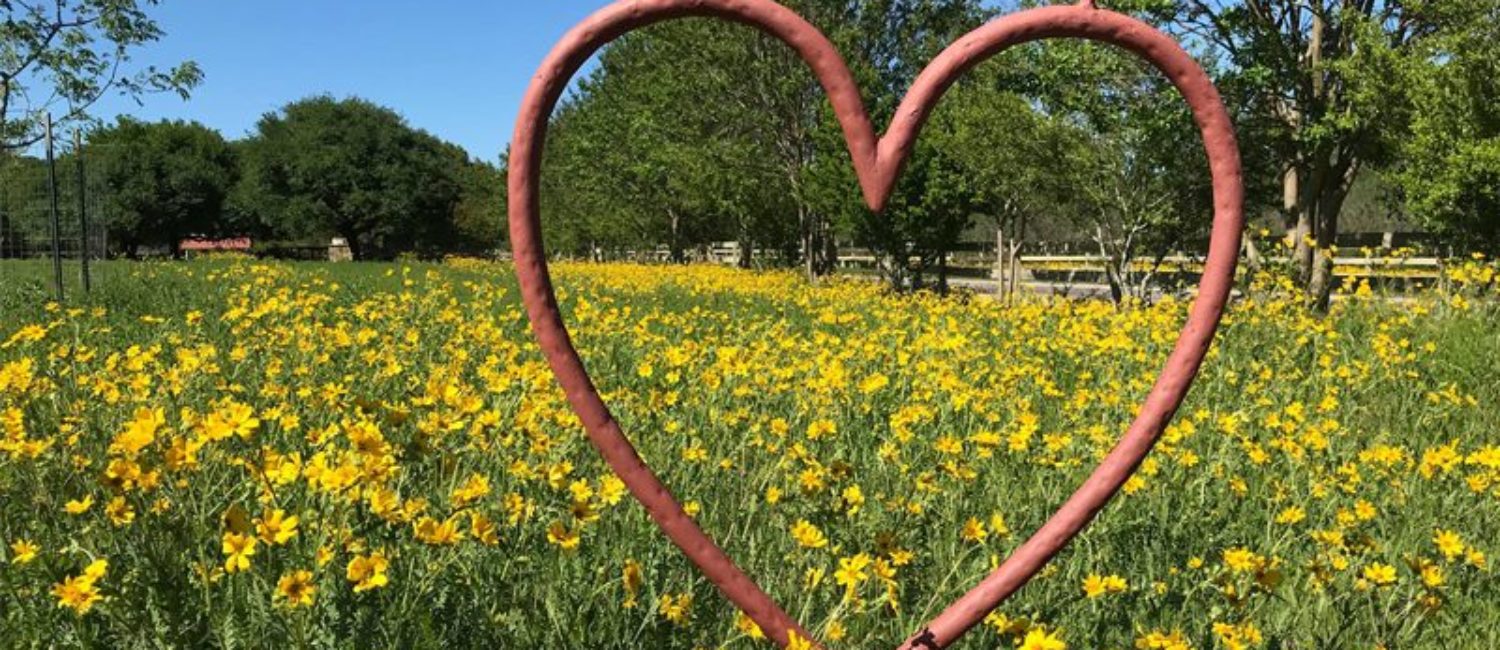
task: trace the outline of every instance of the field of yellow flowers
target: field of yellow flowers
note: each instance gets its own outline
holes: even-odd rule
[[[39,280],[0,283],[0,633],[4,647],[617,648],[756,648],[769,646],[662,538],[591,449],[533,345],[508,266],[485,263],[341,265],[222,261],[109,265],[91,299],[50,304]],[[709,533],[830,648],[890,648],[979,579],[1061,503],[1125,427],[1175,338],[1186,303],[1117,308],[1107,303],[895,295],[863,282],[810,286],[788,273],[614,265],[558,266],[561,301],[594,377],[634,441]],[[1500,558],[1500,321],[1493,264],[1478,259],[1453,270],[1444,288],[1401,302],[1353,296],[1319,319],[1271,282],[1232,307],[1216,348],[1178,418],[1121,498],[1042,575],[962,643],[961,648],[1087,649],[1500,648]]]

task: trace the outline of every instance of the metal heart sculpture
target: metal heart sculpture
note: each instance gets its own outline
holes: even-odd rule
[[[1083,3],[1026,10],[991,21],[953,43],[922,72],[900,106],[885,136],[876,136],[853,76],[833,44],[816,28],[789,9],[769,0],[622,0],[600,10],[567,33],[546,58],[524,97],[513,138],[508,182],[511,243],[523,301],[542,350],[593,444],[661,529],[719,590],[776,642],[786,646],[792,633],[812,639],[698,527],[637,453],[602,400],[572,344],[554,294],[541,234],[538,190],[543,148],[550,115],[573,75],[599,48],[632,30],[669,19],[691,16],[723,18],[752,26],[785,42],[809,65],[829,97],[841,125],[866,202],[876,212],[882,211],[919,131],[940,97],[961,74],[1012,45],[1049,38],[1080,38],[1115,45],[1141,56],[1167,76],[1190,105],[1210,161],[1215,216],[1208,255],[1195,303],[1161,374],[1126,433],[1080,488],[998,568],[900,646],[900,650],[945,649],[1031,579],[1098,514],[1143,461],[1182,402],[1210,346],[1231,291],[1243,224],[1241,163],[1233,127],[1215,86],[1198,64],[1170,37],[1131,17]]]

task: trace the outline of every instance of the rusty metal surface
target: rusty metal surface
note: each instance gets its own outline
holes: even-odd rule
[[[632,30],[669,19],[688,16],[718,17],[750,25],[789,44],[809,65],[829,97],[842,128],[866,202],[876,212],[882,211],[921,127],[944,92],[961,74],[1008,47],[1045,38],[1082,38],[1122,47],[1150,62],[1173,82],[1190,106],[1202,135],[1212,171],[1215,213],[1209,252],[1197,298],[1171,355],[1131,426],[1094,472],[1051,518],[998,568],[900,646],[899,650],[946,648],[1032,578],[1108,503],[1147,455],[1181,403],[1208,350],[1230,294],[1243,225],[1243,191],[1239,153],[1231,121],[1212,82],[1197,63],[1170,37],[1128,16],[1097,8],[1087,0],[1078,5],[1038,8],[1004,16],[957,40],[926,68],[903,101],[885,136],[877,138],[852,75],[838,52],[821,32],[791,11],[769,0],[622,0],[599,11],[566,34],[542,64],[523,101],[512,142],[509,177],[511,241],[523,300],[540,346],[592,442],[661,529],[726,597],[760,626],[771,639],[784,646],[793,630],[803,639],[811,638],[688,517],[677,500],[639,456],[599,395],[572,344],[553,291],[541,234],[538,189],[548,118],[573,75],[600,47]]]

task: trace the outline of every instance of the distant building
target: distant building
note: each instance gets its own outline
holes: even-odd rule
[[[249,253],[253,243],[251,239],[246,237],[237,238],[215,239],[193,238],[184,239],[179,243],[179,248],[185,256],[208,253],[223,252],[230,252]]]

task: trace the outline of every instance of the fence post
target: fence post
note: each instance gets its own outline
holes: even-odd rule
[[[45,113],[45,145],[48,173],[48,189],[49,193],[53,267],[56,292],[59,303],[64,302],[65,296],[61,258],[60,226],[58,204],[58,191],[55,166],[53,131],[52,119],[50,113]]]
[[[74,133],[74,153],[76,160],[78,211],[80,230],[80,252],[82,289],[86,293],[91,293],[89,223],[87,214],[85,165],[83,155],[81,131],[75,128]]]

